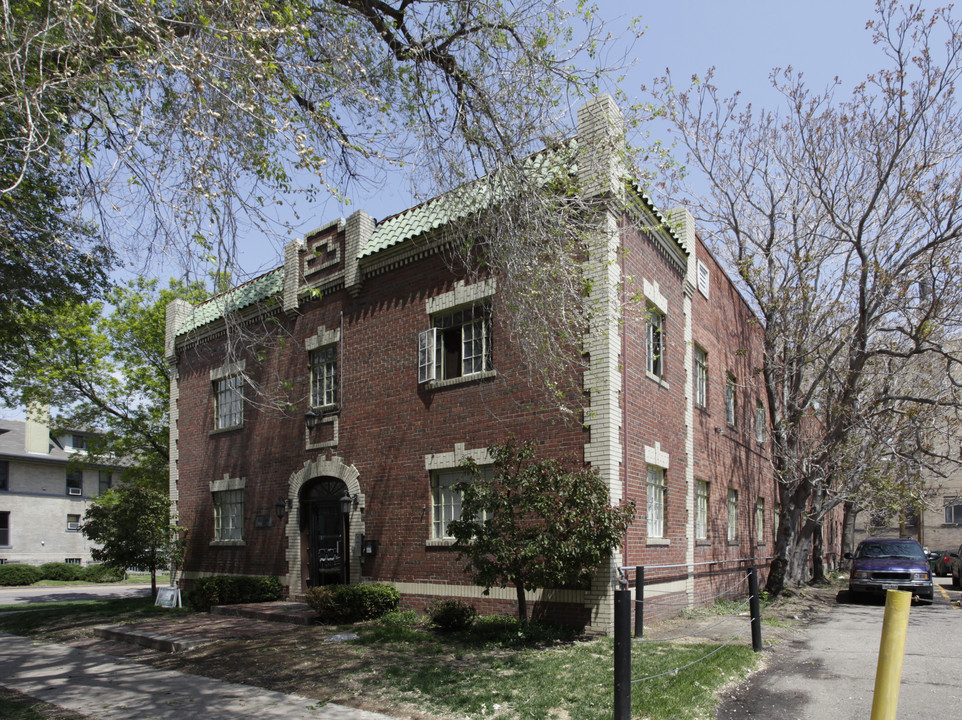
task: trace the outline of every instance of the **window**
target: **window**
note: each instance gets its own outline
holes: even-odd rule
[[[461,494],[454,488],[458,483],[470,479],[470,476],[459,470],[454,469],[433,472],[431,480],[432,488],[432,532],[435,539],[450,538],[449,526],[450,522],[461,519]],[[492,477],[492,468],[481,468],[487,478]]]
[[[765,543],[765,502],[764,498],[758,498],[756,504],[756,539],[759,545]]]
[[[647,537],[660,538],[664,537],[665,511],[665,472],[664,468],[648,465],[647,472]]]
[[[738,491],[734,489],[729,489],[727,500],[727,541],[732,542],[737,541],[738,509]]]
[[[756,439],[759,442],[765,442],[767,438],[767,425],[765,407],[760,398],[756,403],[755,423]]]
[[[707,539],[708,535],[709,486],[707,481],[699,480],[696,483],[695,531],[695,535],[696,539]]]
[[[67,521],[66,530],[69,532],[75,532],[80,530],[80,520],[81,516],[78,514],[67,514]]]
[[[337,402],[337,345],[331,345],[310,351],[311,393],[311,403],[313,407],[335,406]]]
[[[66,474],[66,493],[69,495],[76,495],[78,496],[83,494],[83,473],[79,470],[68,470]]]
[[[775,502],[773,508],[773,534],[777,537],[779,527],[781,506],[780,503]]]
[[[710,271],[706,264],[699,259],[697,262],[697,281],[698,289],[707,300],[709,296],[710,282]]]
[[[654,306],[648,305],[646,315],[646,333],[647,371],[659,377],[664,377],[664,322],[665,316]]]
[[[100,471],[98,480],[98,494],[103,494],[112,488],[112,474],[104,471]]]
[[[10,511],[0,512],[0,546],[7,547],[11,546],[10,539]]]
[[[736,380],[734,376],[729,373],[726,379],[726,420],[728,424],[734,426],[736,423]]]
[[[9,488],[9,461],[3,460],[0,463],[0,491],[7,491]]]
[[[487,305],[480,304],[436,316],[433,322],[434,328],[419,334],[419,383],[439,379],[443,380],[469,376],[492,370],[492,349],[490,309]]]
[[[695,386],[694,388],[695,404],[700,407],[707,407],[708,389],[708,365],[707,352],[696,345],[694,352]]]
[[[242,530],[243,524],[243,490],[238,490],[213,491],[214,523],[214,541],[220,541],[243,540]]]
[[[945,524],[962,524],[962,498],[958,497],[948,498],[945,498]]]
[[[81,565],[82,563],[81,558],[65,558],[64,562],[67,564]]]
[[[80,434],[72,434],[72,448],[76,450],[81,450],[86,449],[86,439],[84,435]]]
[[[240,426],[243,422],[243,378],[238,374],[214,380],[215,425],[215,429],[222,429]]]

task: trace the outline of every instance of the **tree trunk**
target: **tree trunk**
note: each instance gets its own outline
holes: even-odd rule
[[[818,522],[812,534],[812,584],[823,584],[827,582],[824,565],[823,526],[822,522]]]
[[[801,510],[797,507],[787,507],[784,503],[779,525],[775,548],[774,557],[770,566],[765,590],[773,597],[777,597],[786,587],[800,585],[808,579],[808,559],[812,541],[812,537],[816,524],[811,522],[801,523]]]
[[[523,581],[515,580],[516,591],[518,604],[518,617],[523,626],[527,624],[527,611],[526,604],[525,587]]]
[[[839,560],[839,569],[846,571],[850,570],[851,561],[844,558],[844,554],[853,552],[855,544],[855,526],[858,510],[854,502],[848,500],[844,505],[842,532],[841,550],[842,556]]]

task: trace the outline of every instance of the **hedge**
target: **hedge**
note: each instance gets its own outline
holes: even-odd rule
[[[221,575],[208,577],[195,581],[188,592],[188,601],[190,605],[200,610],[208,611],[213,605],[225,605],[274,601],[281,597],[282,588],[277,578],[266,576],[239,576]]]
[[[400,594],[394,586],[380,583],[356,585],[334,585],[311,588],[306,593],[307,602],[317,613],[322,621],[330,623],[350,623],[377,618],[399,608]]]

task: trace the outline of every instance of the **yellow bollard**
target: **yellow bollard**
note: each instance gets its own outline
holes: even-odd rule
[[[894,590],[888,590],[886,594],[886,602],[875,684],[871,720],[895,720],[896,716],[909,614],[912,596],[910,592]]]

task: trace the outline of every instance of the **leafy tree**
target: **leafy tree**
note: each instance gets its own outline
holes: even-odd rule
[[[472,479],[456,484],[455,490],[461,494],[461,518],[448,524],[460,558],[467,560],[466,570],[487,590],[496,585],[503,588],[510,583],[516,587],[519,619],[524,623],[527,619],[525,591],[586,583],[594,572],[610,557],[611,550],[620,544],[634,515],[633,501],[612,506],[607,488],[595,470],[564,463],[552,458],[537,458],[533,443],[509,444],[491,449],[494,460],[493,474],[488,475],[471,459],[462,466]]]
[[[955,90],[962,71],[962,23],[946,8],[927,13],[915,7],[880,1],[869,27],[888,64],[843,95],[838,80],[822,92],[811,90],[794,68],[773,72],[772,83],[785,100],[779,111],[761,110],[720,94],[709,75],[681,92],[665,77],[653,88],[659,116],[667,118],[688,155],[689,165],[708,181],[706,197],[686,195],[709,243],[735,274],[739,287],[760,316],[765,352],[753,382],[767,398],[774,470],[778,481],[781,518],[767,588],[772,593],[805,580],[813,538],[817,542],[825,515],[854,496],[868,478],[884,479],[878,487],[909,486],[911,477],[956,461],[947,451],[958,432],[962,357],[951,340],[962,328],[962,270],[958,250],[962,234],[962,110]]]
[[[158,489],[166,489],[169,463],[169,369],[164,357],[165,307],[174,297],[198,301],[207,296],[202,286],[171,281],[167,289],[159,290],[157,280],[138,279],[112,289],[104,302],[63,303],[35,312],[39,319],[28,324],[34,329],[18,341],[11,381],[0,390],[7,403],[23,405],[35,404],[58,407],[66,415],[57,422],[73,427],[88,427],[100,431],[100,436],[91,438],[87,458],[111,464],[122,461],[126,476],[149,482]]]
[[[327,194],[341,201],[350,182],[381,179],[385,164],[404,167],[420,180],[420,191],[447,189],[478,173],[516,160],[549,135],[571,91],[591,82],[601,70],[577,71],[574,58],[597,65],[600,33],[586,4],[567,10],[548,0],[281,0],[265,5],[261,0],[158,2],[135,0],[34,0],[12,4],[2,16],[0,117],[12,118],[13,130],[0,136],[0,156],[10,158],[11,170],[0,194],[12,192],[21,176],[38,167],[56,179],[73,178],[72,195],[118,249],[127,242],[149,252],[184,253],[202,261],[233,262],[235,233],[275,229],[274,210],[286,193],[300,192],[310,200]]]
[[[152,596],[157,596],[156,571],[178,564],[182,558],[184,533],[186,529],[171,524],[169,499],[166,493],[141,482],[131,482],[115,487],[94,499],[86,513],[81,528],[86,538],[100,546],[91,550],[93,559],[115,567],[145,569],[150,571]]]

